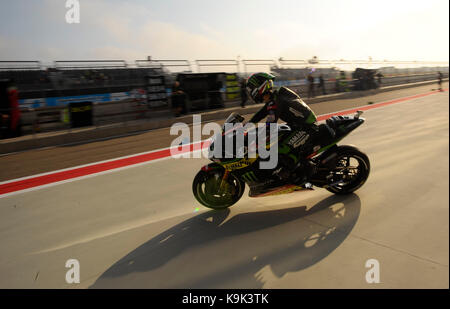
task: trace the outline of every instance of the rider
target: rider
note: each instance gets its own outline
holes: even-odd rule
[[[250,75],[246,82],[247,90],[251,98],[257,103],[262,103],[266,104],[248,121],[256,124],[267,116],[266,123],[275,123],[280,119],[288,124],[291,128],[293,132],[299,132],[296,134],[291,134],[292,137],[288,144],[293,149],[293,153],[300,159],[300,167],[295,160],[288,156],[279,159],[279,165],[275,171],[281,180],[285,181],[292,177],[293,182],[300,185],[306,181],[305,177],[312,172],[312,167],[305,158],[308,155],[313,152],[313,146],[310,140],[318,133],[317,119],[314,113],[295,92],[285,87],[274,89],[273,81],[276,77],[271,74],[267,73],[257,73]],[[291,171],[297,168],[295,173],[291,176]]]

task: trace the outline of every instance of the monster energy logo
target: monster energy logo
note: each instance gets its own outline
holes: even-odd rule
[[[255,86],[258,86],[258,83],[256,79],[251,79],[247,82]]]
[[[249,172],[248,172],[242,175],[242,178],[247,182],[256,182],[257,180],[257,179],[253,171]]]

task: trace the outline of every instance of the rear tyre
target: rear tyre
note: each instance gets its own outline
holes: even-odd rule
[[[243,195],[245,188],[245,183],[240,180],[230,173],[226,182],[223,192],[219,192],[220,185],[223,177],[224,170],[217,169],[215,170],[206,172],[202,170],[195,176],[192,186],[193,193],[198,202],[204,206],[213,209],[225,209],[235,204]]]
[[[349,194],[359,189],[367,180],[370,172],[370,162],[366,154],[351,146],[342,146],[337,148],[337,155],[333,161],[335,161],[334,168],[330,169],[327,179],[328,184],[326,187],[327,190],[335,194],[340,195]]]

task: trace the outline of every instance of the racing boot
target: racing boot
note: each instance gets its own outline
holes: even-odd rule
[[[312,186],[309,183],[309,181],[314,174],[315,172],[315,164],[309,160],[303,159],[298,163],[291,177],[292,181],[293,184],[307,188]]]
[[[281,181],[286,183],[290,181],[292,176],[292,171],[295,170],[295,164],[293,159],[288,156],[284,155],[280,155],[279,158],[279,162],[272,175],[276,175]]]

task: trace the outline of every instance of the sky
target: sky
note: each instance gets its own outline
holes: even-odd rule
[[[83,60],[116,59],[132,61],[150,56],[154,59],[269,59],[309,59],[313,56],[323,59],[365,59],[388,60],[449,61],[449,0],[443,0],[313,0],[154,0],[80,0],[80,24],[70,24],[66,23],[66,0],[0,0],[0,60]]]

